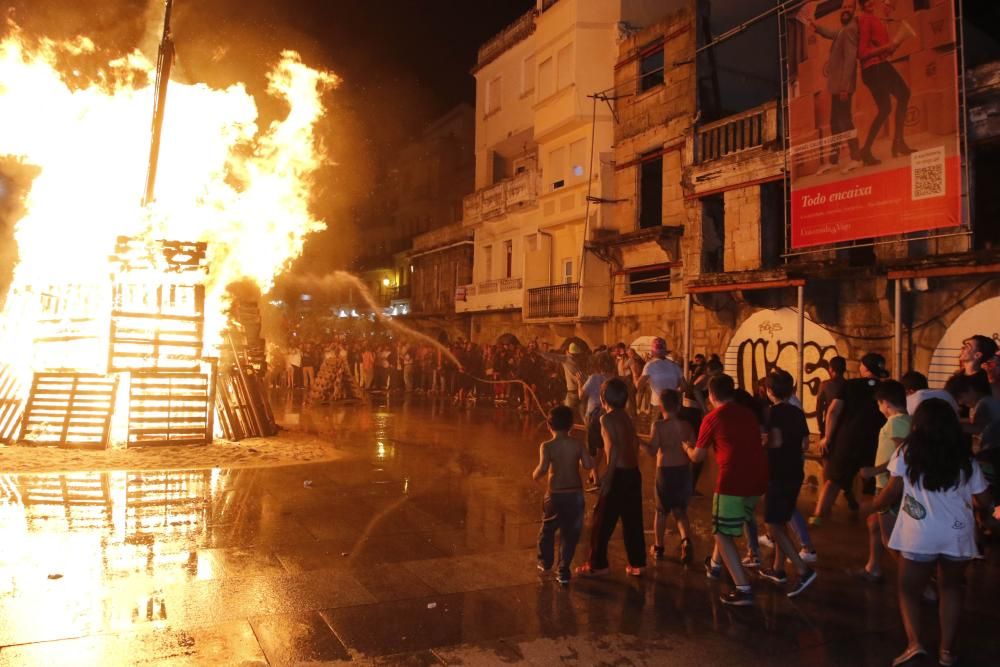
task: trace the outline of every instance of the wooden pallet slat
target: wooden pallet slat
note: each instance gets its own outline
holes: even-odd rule
[[[212,374],[200,373],[187,374],[154,372],[133,373],[129,401],[129,426],[128,445],[205,444],[212,441],[211,397]]]
[[[111,421],[117,386],[117,378],[85,373],[36,373],[33,378],[21,425],[19,441],[29,444],[54,445],[69,447],[106,448],[109,444]]]

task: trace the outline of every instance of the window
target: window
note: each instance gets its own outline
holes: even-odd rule
[[[483,280],[492,280],[492,245],[487,245],[483,247]]]
[[[557,90],[562,90],[572,84],[573,80],[572,44],[565,46],[558,51],[557,56]]]
[[[505,263],[505,269],[504,278],[511,278],[512,276],[513,253],[512,244],[512,240],[509,239],[504,241]]]
[[[664,53],[662,44],[650,49],[645,49],[640,57],[639,64],[639,92],[644,92],[664,83]]]
[[[565,284],[571,284],[574,282],[573,265],[573,259],[564,259],[562,263],[563,265],[563,279]]]
[[[570,172],[573,177],[583,177],[587,172],[587,168],[586,143],[586,139],[580,139],[570,144],[569,152],[570,158]]]
[[[628,295],[640,295],[670,292],[670,268],[662,268],[639,271],[633,271],[628,274]]]
[[[552,190],[559,189],[565,185],[565,170],[566,150],[563,146],[550,152],[549,157],[549,173],[548,180],[551,185]]]
[[[780,263],[784,249],[785,197],[785,185],[784,180],[761,184],[760,191],[761,223],[761,268],[776,268]]]
[[[538,69],[538,99],[542,100],[554,94],[555,90],[555,72],[552,58],[550,57],[541,62]]]
[[[661,152],[657,150],[643,157],[639,167],[639,227],[644,229],[662,225],[663,209],[663,157]]]
[[[702,209],[702,235],[701,270],[705,273],[718,273],[723,271],[724,258],[723,247],[725,236],[724,218],[725,214],[724,196],[722,194],[706,196],[701,199]]]
[[[486,103],[486,113],[490,114],[500,110],[501,106],[502,92],[502,77],[499,76],[489,81],[487,86]]]
[[[535,90],[535,72],[536,66],[535,57],[532,55],[525,59],[522,64],[522,79],[521,94],[524,95]]]

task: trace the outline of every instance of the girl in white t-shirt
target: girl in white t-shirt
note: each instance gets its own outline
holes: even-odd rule
[[[941,399],[930,399],[920,403],[913,416],[910,434],[888,463],[890,481],[875,500],[873,510],[899,506],[899,514],[888,544],[900,553],[899,576],[900,609],[908,641],[907,649],[892,662],[895,667],[927,653],[919,641],[922,594],[937,566],[941,630],[939,661],[942,666],[956,664],[953,649],[962,603],[963,575],[967,563],[977,555],[973,501],[982,506],[992,506],[981,470],[974,460],[953,407]]]

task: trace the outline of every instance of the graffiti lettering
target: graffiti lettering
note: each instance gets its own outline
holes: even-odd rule
[[[798,363],[798,354],[796,342],[757,338],[744,340],[737,343],[736,358],[736,380],[739,385],[752,392],[757,388],[761,380],[773,370],[779,368],[795,373]],[[810,423],[815,420],[817,398],[821,382],[829,377],[829,360],[838,355],[834,345],[822,345],[812,341],[804,341],[803,408]]]

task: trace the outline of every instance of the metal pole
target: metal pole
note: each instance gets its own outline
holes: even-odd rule
[[[158,164],[167,90],[174,53],[174,47],[170,31],[170,25],[173,0],[165,0],[165,13],[163,33],[158,53],[157,70],[154,93],[154,107],[151,132],[151,142],[147,176],[143,201],[143,206],[148,205],[153,201]]]
[[[801,404],[804,399],[804,389],[803,385],[804,369],[804,286],[800,284],[797,288],[797,304],[798,314],[796,338],[798,358],[798,365],[796,381],[797,389],[797,395]]]
[[[685,293],[684,332],[683,349],[684,357],[682,361],[685,364],[689,364],[692,357],[691,346],[691,317],[692,301],[690,293]]]
[[[894,333],[893,337],[894,345],[894,369],[897,380],[901,377],[902,373],[903,354],[902,347],[902,317],[901,296],[902,298],[901,280],[898,279],[894,281]]]

